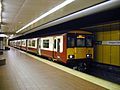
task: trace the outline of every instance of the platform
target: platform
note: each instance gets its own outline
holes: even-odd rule
[[[54,66],[55,64],[55,63],[39,58],[40,57],[34,58],[29,55],[25,54],[25,52],[20,52],[22,51],[12,48],[11,47],[10,51],[6,51],[4,54],[4,56],[6,59],[6,65],[2,66],[0,66],[0,90],[104,90],[108,89],[108,88],[100,86],[89,81],[85,80],[84,79],[69,73],[70,69],[68,67],[68,72],[61,70],[58,68],[51,66],[53,65],[48,65],[48,63],[53,63]],[[36,59],[38,58],[47,62],[47,64],[39,60]],[[60,66],[63,68],[64,70],[64,66]],[[77,72],[76,70],[75,72]],[[117,86],[116,88],[118,88]]]

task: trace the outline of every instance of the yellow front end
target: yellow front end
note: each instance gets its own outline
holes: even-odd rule
[[[69,60],[70,59],[74,59],[78,60],[79,59],[83,60],[87,59],[87,55],[91,55],[90,58],[93,59],[93,47],[85,48],[87,47],[77,47],[79,48],[75,47],[77,48],[67,48],[67,59]]]

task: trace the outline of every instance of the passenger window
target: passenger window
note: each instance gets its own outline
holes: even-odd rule
[[[70,48],[74,47],[75,45],[75,38],[73,37],[68,37],[67,42],[67,47]]]
[[[26,46],[24,45],[26,45],[26,40],[25,42],[24,40],[22,45]]]
[[[31,40],[29,40],[29,46],[31,46]]]
[[[32,46],[36,47],[35,46],[35,40],[32,40]]]
[[[49,40],[43,40],[43,48],[49,48]]]
[[[86,46],[90,47],[91,45],[92,47],[92,39],[86,39]]]

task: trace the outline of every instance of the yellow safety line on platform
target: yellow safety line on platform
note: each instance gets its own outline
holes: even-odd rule
[[[47,64],[59,69],[71,74],[85,80],[95,84],[103,87],[110,90],[120,90],[120,85],[107,81],[93,76],[83,73],[79,71],[74,70],[69,68],[56,63],[49,61],[39,57],[33,55],[25,52],[23,51],[19,51],[29,56],[34,58]]]

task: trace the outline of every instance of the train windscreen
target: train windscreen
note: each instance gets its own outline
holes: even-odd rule
[[[93,35],[81,35],[77,34],[76,36],[76,34],[72,35],[74,34],[70,35],[70,33],[67,37],[67,46],[68,48],[79,47],[92,47],[93,45],[92,46],[93,39]]]
[[[74,34],[68,34],[67,37],[67,46],[68,48],[72,48],[75,47],[75,38]]]
[[[86,35],[86,47],[92,47],[93,45],[93,35]]]

